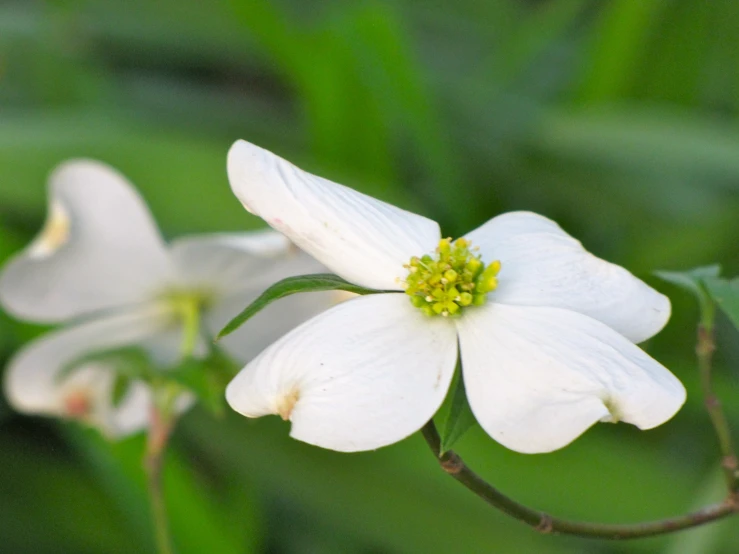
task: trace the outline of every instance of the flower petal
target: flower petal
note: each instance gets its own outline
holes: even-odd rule
[[[114,405],[111,400],[114,394],[115,380],[114,368],[105,364],[91,363],[79,367],[68,377],[59,383],[56,401],[49,405],[45,413],[62,418],[76,419],[95,427],[110,439],[118,439],[147,428],[150,419],[152,396],[149,388],[143,381],[133,381],[118,404]],[[73,413],[81,408],[88,411],[84,413]]]
[[[262,310],[235,331],[218,342],[235,360],[243,364],[251,360],[271,344],[302,323],[346,299],[343,291],[306,292],[275,301]],[[226,296],[205,313],[204,322],[209,335],[214,335],[258,296],[261,291],[252,290]]]
[[[183,286],[202,289],[222,295],[251,290],[261,293],[267,287],[288,276],[325,272],[325,267],[293,245],[284,235],[271,230],[241,233],[224,233],[199,235],[177,239],[171,243],[170,251]]]
[[[171,358],[174,354],[161,351],[162,345],[151,339],[163,332],[171,322],[166,312],[154,306],[144,310],[130,311],[93,320],[68,328],[51,332],[29,343],[12,358],[6,371],[4,385],[6,395],[12,407],[24,413],[53,415],[62,417],[76,415],[70,412],[69,400],[75,401],[75,394],[83,393],[77,400],[90,405],[90,422],[111,436],[120,436],[142,428],[148,419],[148,389],[141,383],[135,384],[117,408],[112,405],[113,371],[101,363],[90,362],[73,371],[67,376],[60,376],[60,372],[70,363],[89,353],[136,345],[155,350],[154,354],[159,358]]]
[[[351,299],[310,320],[276,342],[243,369],[227,387],[226,396],[232,408],[250,418],[274,413],[292,421],[292,437],[319,446],[345,452],[375,449],[401,440],[419,429],[432,417],[444,399],[453,374],[457,354],[455,326],[448,321],[424,317],[402,294],[380,294]]]
[[[144,202],[135,190],[119,173],[99,162],[79,160],[65,163],[56,169],[50,178],[50,207],[46,225],[37,239],[6,266],[0,278],[0,298],[6,309],[19,317],[40,322],[57,322],[94,311],[139,302],[164,280],[172,277],[172,268],[163,242]]]
[[[202,290],[212,295],[211,302],[203,315],[203,324],[207,332],[213,335],[262,293],[270,285],[289,276],[325,272],[326,268],[293,245],[283,234],[270,230],[244,233],[199,235],[176,240],[172,244],[171,252],[185,286]],[[272,303],[219,343],[239,362],[246,363],[270,344],[304,321],[339,302],[339,296],[334,291],[302,294]]]
[[[379,290],[400,290],[400,281],[408,274],[403,267],[412,257],[432,252],[440,239],[439,225],[430,220],[303,171],[279,157],[261,148],[241,140],[233,145],[228,155],[228,174],[232,189],[247,210],[259,216],[337,274],[354,283]]]
[[[485,261],[499,260],[502,266],[498,277],[499,285],[492,297],[496,302],[524,306],[544,306],[566,308],[592,317],[604,323],[636,343],[646,340],[661,330],[669,319],[671,311],[669,299],[650,287],[623,268],[598,258],[586,251],[579,242],[563,231],[555,222],[533,213],[525,212],[512,212],[496,217],[465,236],[475,245],[480,247]]]
[[[466,390],[472,410],[482,427],[496,440],[508,448],[525,453],[548,452],[565,446],[596,422],[622,420],[644,429],[652,428],[670,419],[685,401],[685,389],[671,373],[628,340],[599,321],[578,313],[562,309],[489,304],[465,314],[458,322],[461,356]]]

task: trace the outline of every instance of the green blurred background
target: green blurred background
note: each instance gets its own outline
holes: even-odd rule
[[[682,379],[689,391],[688,404],[669,424],[644,434],[627,425],[599,425],[566,449],[549,455],[525,456],[508,451],[474,429],[457,446],[470,464],[507,493],[535,507],[573,518],[619,523],[673,515],[723,497],[715,440],[701,403],[692,351],[696,309],[690,297],[650,277],[654,269],[682,269],[720,261],[730,276],[739,272],[739,3],[734,0],[457,0],[453,2],[330,0],[79,0],[57,1],[7,0],[0,2],[0,260],[24,245],[43,223],[46,175],[58,162],[71,157],[96,157],[117,167],[141,189],[166,235],[258,227],[230,193],[225,173],[225,151],[240,137],[278,152],[304,168],[441,221],[445,234],[459,235],[504,210],[531,209],[555,219],[596,254],[623,265],[673,297],[675,315],[666,330],[645,347]],[[376,452],[348,455],[317,449],[289,439],[287,426],[275,418],[252,421],[230,414],[220,421],[197,409],[183,419],[168,460],[166,484],[178,553],[554,553],[736,553],[739,542],[737,519],[671,537],[620,543],[541,535],[491,509],[442,473],[419,436]],[[0,403],[0,550],[4,553],[150,553],[153,547],[140,465],[141,437],[108,447],[94,433],[46,419],[22,417]],[[739,428],[739,338],[722,319],[716,385],[733,422]],[[0,349],[4,359],[38,330],[0,315]]]

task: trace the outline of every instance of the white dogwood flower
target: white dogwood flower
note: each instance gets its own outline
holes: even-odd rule
[[[113,438],[144,428],[149,418],[150,388],[137,380],[114,405],[112,398],[116,376],[112,368],[98,362],[84,363],[72,372],[62,371],[70,364],[92,353],[133,346],[143,348],[158,365],[170,366],[189,353],[199,356],[206,352],[209,339],[204,333],[216,331],[271,282],[291,275],[319,270],[321,266],[273,230],[245,233],[201,235],[165,243],[142,198],[120,174],[100,162],[82,160],[63,163],[50,177],[48,220],[39,236],[4,267],[0,280],[0,301],[7,311],[24,320],[48,324],[69,324],[28,344],[13,357],[6,371],[4,386],[8,400],[18,411],[77,418],[96,426]],[[319,293],[299,304],[278,303],[271,312],[222,342],[226,352],[243,363],[258,353],[264,346],[329,304]],[[184,396],[180,400],[180,409],[191,403]],[[198,325],[203,333],[187,336]]]
[[[622,268],[592,256],[554,222],[530,212],[507,213],[494,218],[457,241],[442,239],[437,223],[303,171],[274,154],[240,140],[229,150],[228,173],[232,189],[243,205],[346,280],[384,293],[353,298],[311,319],[274,343],[243,369],[227,388],[227,399],[232,408],[249,418],[275,413],[292,422],[291,435],[299,440],[340,451],[368,450],[391,444],[420,429],[438,410],[450,385],[458,356],[471,409],[484,430],[504,446],[525,453],[548,452],[565,446],[598,421],[626,421],[646,430],[671,418],[684,402],[686,390],[672,374],[635,345],[657,333],[670,317],[670,301]]]

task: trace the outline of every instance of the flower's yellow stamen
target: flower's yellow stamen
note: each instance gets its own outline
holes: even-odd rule
[[[495,261],[486,266],[481,260],[476,248],[471,249],[469,241],[463,238],[453,241],[447,238],[440,241],[434,256],[426,255],[420,258],[414,257],[404,266],[409,272],[405,282],[405,291],[411,298],[412,304],[428,315],[439,315],[443,317],[454,317],[460,315],[465,307],[484,305],[488,293],[497,288],[497,278],[501,265],[499,261]]]

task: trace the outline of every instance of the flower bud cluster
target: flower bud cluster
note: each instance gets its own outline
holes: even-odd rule
[[[460,238],[453,242],[448,238],[440,240],[434,256],[425,254],[422,258],[414,257],[404,266],[409,272],[406,282],[406,294],[410,295],[412,304],[428,315],[440,315],[446,317],[459,316],[465,307],[485,304],[487,294],[497,288],[497,275],[502,265],[497,260],[486,266],[482,261],[479,254],[475,254],[468,240]]]

